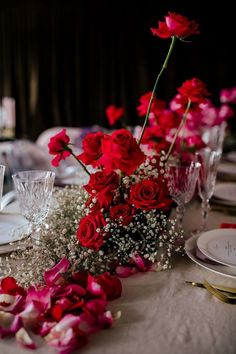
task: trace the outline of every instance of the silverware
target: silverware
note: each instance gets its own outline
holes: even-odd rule
[[[236,288],[224,286],[221,285],[211,284],[211,288],[212,286],[213,288],[229,295],[229,296],[231,295],[236,298]],[[185,283],[196,287],[206,288],[205,282],[203,283],[189,281],[185,281]]]
[[[236,295],[227,295],[227,293],[221,291],[216,288],[215,288],[205,280],[204,282],[204,286],[208,292],[212,294],[212,295],[216,297],[223,302],[232,304],[236,304]]]

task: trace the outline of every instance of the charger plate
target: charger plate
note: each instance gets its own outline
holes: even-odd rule
[[[219,228],[202,233],[199,237],[197,241],[197,246],[204,255],[210,259],[227,266],[232,267],[236,267],[236,229],[227,228],[225,229]]]
[[[185,241],[185,250],[188,257],[194,262],[200,266],[208,270],[221,275],[231,278],[236,279],[236,267],[231,267],[220,264],[221,263],[215,264],[209,264],[201,260],[196,257],[197,241],[199,235],[195,235]]]

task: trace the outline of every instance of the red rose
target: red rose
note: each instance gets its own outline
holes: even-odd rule
[[[145,94],[139,99],[140,104],[137,108],[138,114],[140,116],[145,116],[147,112],[148,106],[151,98],[152,92],[149,92]],[[154,96],[152,103],[150,113],[155,113],[153,114],[158,115],[165,109],[166,105],[166,102],[162,100],[160,100],[155,97]]]
[[[110,212],[110,218],[113,220],[118,220],[120,221],[122,225],[127,225],[131,222],[134,212],[133,208],[130,205],[122,203],[111,207]]]
[[[123,116],[124,116],[124,108],[121,107],[119,108],[114,105],[110,105],[106,110],[106,114],[110,125],[112,126],[113,125]]]
[[[165,210],[169,207],[172,202],[172,200],[168,198],[166,187],[163,182],[151,179],[147,180],[143,180],[139,182],[131,187],[130,197],[130,201],[135,207],[140,209],[147,210],[158,209]]]
[[[157,121],[158,125],[162,128],[162,131],[167,131],[173,128],[175,128],[179,126],[181,120],[180,116],[170,110],[165,110],[158,116]]]
[[[103,230],[102,230],[106,223],[104,218],[101,212],[94,212],[84,217],[80,220],[79,226],[76,234],[79,241],[81,245],[90,249],[97,251],[99,250],[103,243],[104,238],[104,234]]]
[[[121,295],[122,289],[122,285],[120,279],[116,276],[109,274],[111,273],[105,272],[97,277],[96,279],[97,283],[101,285],[102,288],[106,294],[107,300],[110,301],[119,298]]]
[[[131,132],[125,129],[119,129],[112,133],[111,136],[105,134],[102,140],[102,148],[103,156],[98,161],[109,170],[119,169],[128,175],[132,174],[141,163],[145,161],[145,156],[137,143],[136,139],[132,136]]]
[[[92,164],[95,167],[97,165],[97,161],[100,157],[102,155],[101,148],[101,140],[103,136],[103,132],[98,132],[94,133],[91,133],[87,134],[82,143],[83,148],[84,152],[76,157],[79,159],[86,165]]]
[[[103,170],[104,171],[99,171],[94,173],[90,175],[90,179],[88,184],[84,186],[85,190],[90,194],[95,194],[102,191],[106,188],[108,188],[111,190],[113,190],[117,188],[119,184],[119,177],[117,173],[113,171],[109,171]]]
[[[156,126],[150,126],[152,127],[147,126],[144,133],[142,141],[142,144],[147,144],[149,148],[155,150],[156,153],[158,153],[163,150],[167,150],[170,144],[166,141],[165,136],[160,126],[158,125],[154,125]]]
[[[187,18],[181,15],[174,13],[169,12],[167,17],[166,15],[165,18],[165,22],[160,21],[158,24],[160,26],[157,28],[151,28],[152,34],[158,36],[161,38],[169,38],[175,36],[175,37],[184,38],[194,34],[199,34],[198,28],[198,24],[194,21],[191,21]]]
[[[71,155],[71,150],[68,146],[70,139],[68,135],[66,133],[66,129],[63,129],[62,131],[57,134],[53,137],[51,137],[48,146],[49,150],[49,154],[56,155],[54,159],[51,162],[53,166],[57,167],[62,159],[66,159],[67,157]]]
[[[179,89],[178,87],[178,92],[185,98],[192,101],[192,102],[200,104],[200,103],[204,103],[207,101],[205,96],[209,96],[209,92],[207,91],[206,86],[204,82],[196,78],[193,78],[193,79],[185,81]]]
[[[89,194],[94,195],[95,195],[98,201],[100,209],[102,207],[109,207],[112,200],[114,196],[115,190],[118,188],[119,184],[119,177],[116,172],[103,170],[104,171],[99,171],[93,174],[91,174],[90,179],[88,184],[84,186],[84,188]]]

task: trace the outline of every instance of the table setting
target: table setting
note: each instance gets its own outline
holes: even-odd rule
[[[52,353],[69,354],[73,352],[90,353],[153,353],[157,352],[178,354],[182,353],[203,354],[220,353],[234,354],[236,349],[234,330],[236,323],[236,270],[236,216],[236,184],[234,180],[234,151],[225,155],[232,160],[225,163],[224,140],[227,123],[233,111],[215,107],[209,98],[210,94],[204,82],[197,78],[184,81],[169,104],[157,98],[156,93],[160,78],[166,68],[175,46],[189,36],[199,35],[198,24],[181,15],[169,12],[156,28],[151,28],[152,36],[165,40],[170,39],[170,46],[152,91],[140,97],[137,114],[144,119],[142,127],[136,138],[127,128],[112,129],[110,133],[100,132],[89,133],[82,139],[82,151],[76,152],[65,127],[49,139],[48,146],[52,168],[45,170],[21,170],[12,174],[14,189],[1,198],[0,222],[0,335],[0,353],[11,354],[17,349],[22,354],[30,349],[40,353]],[[124,108],[112,105],[105,110],[111,126],[122,122]],[[5,165],[0,167],[0,188],[4,183]],[[76,163],[70,166],[65,162],[71,159]]]

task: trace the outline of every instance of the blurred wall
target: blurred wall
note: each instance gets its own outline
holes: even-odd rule
[[[158,97],[169,101],[176,94],[176,89],[184,80],[197,77],[205,81],[212,94],[212,98],[217,102],[220,88],[236,86],[236,54],[233,53],[235,40],[234,16],[233,5],[227,3],[216,5],[215,1],[207,10],[205,1],[175,0],[145,1],[140,4],[135,1],[122,0],[118,1],[86,1],[80,0],[42,1],[0,0],[0,96],[10,96],[16,99],[16,137],[34,139],[46,128],[57,125],[74,126],[86,126],[93,124],[107,125],[105,109],[111,103],[125,107],[127,124],[133,125],[141,122],[136,113],[139,96],[152,89],[157,74],[166,54],[170,41],[151,36],[150,27],[156,27],[158,20],[162,20],[168,11],[178,12],[199,22],[201,35],[193,37],[190,43],[178,42],[168,68],[160,83]]]

